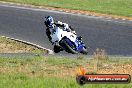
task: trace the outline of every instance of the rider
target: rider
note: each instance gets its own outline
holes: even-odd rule
[[[55,25],[56,26],[59,27],[63,27],[64,29],[63,30],[68,32],[72,32],[72,33],[76,34],[75,30],[70,26],[66,23],[64,23],[60,21],[54,22],[54,18],[53,20],[52,16],[49,16],[45,17],[45,24],[47,28],[54,30]],[[50,32],[46,32],[50,41],[51,41],[51,39]],[[80,40],[83,38],[81,36],[77,38]]]
[[[50,16],[44,17],[46,18],[45,21],[46,19],[45,24],[45,25],[49,28],[53,29],[55,26],[59,27],[63,27],[64,29],[62,30],[69,32],[75,33],[74,29],[72,27],[71,29],[71,25],[70,27],[67,23],[64,23],[60,21],[58,21],[54,22],[54,19]]]

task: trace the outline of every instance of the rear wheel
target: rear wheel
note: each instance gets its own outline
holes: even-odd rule
[[[56,45],[54,47],[54,51],[55,53],[59,53],[60,51],[64,51],[63,50],[60,46]]]
[[[63,46],[64,46],[66,52],[74,54],[75,54],[79,53],[77,52],[69,45],[68,44],[63,38],[60,42],[60,45]]]

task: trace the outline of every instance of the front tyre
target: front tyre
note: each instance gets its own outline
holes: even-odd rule
[[[87,51],[86,47],[82,47],[84,48],[82,49],[81,53],[87,55],[88,53],[88,49]]]
[[[66,39],[62,39],[60,42],[60,45],[64,48],[66,52],[74,54],[75,54],[79,53],[77,52],[69,45],[68,45],[67,41],[64,40]]]

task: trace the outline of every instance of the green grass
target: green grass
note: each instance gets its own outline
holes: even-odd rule
[[[81,86],[76,83],[76,78],[75,80],[76,75],[72,76],[70,74],[68,75],[62,75],[65,74],[67,70],[68,71],[67,69],[72,70],[70,69],[74,69],[80,65],[84,65],[83,66],[88,62],[93,63],[92,60],[89,60],[85,58],[81,59],[71,58],[60,57],[54,56],[49,56],[45,57],[41,56],[36,56],[32,57],[29,57],[25,58],[21,57],[17,58],[18,57],[10,58],[4,58],[0,57],[0,88],[132,88],[132,83],[128,84],[86,84],[88,85]],[[101,61],[106,63],[115,63],[119,64],[120,63],[130,63],[131,59],[126,59],[128,58],[122,59],[116,58],[118,59],[108,59],[107,61],[105,60],[103,61],[102,59]],[[55,75],[58,74],[60,75]],[[62,67],[64,68],[61,68]]]
[[[39,6],[40,5],[45,6],[56,7],[69,9],[80,10],[90,11],[95,12],[109,14],[117,15],[122,16],[132,17],[132,0],[0,0],[1,1],[17,2],[25,4],[30,4]]]
[[[132,88],[132,83],[130,84],[89,84],[82,86],[78,85],[76,82],[75,78],[66,77],[62,78],[56,77],[37,77],[39,78],[33,77],[28,77],[23,74],[1,74],[0,77],[1,80],[0,81],[1,84],[0,85],[1,88]]]

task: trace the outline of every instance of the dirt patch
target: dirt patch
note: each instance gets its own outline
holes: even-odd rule
[[[38,52],[46,52],[43,50],[41,50],[33,46],[25,44],[21,42],[18,42],[14,40],[7,39],[3,37],[0,37],[0,53],[25,53]]]
[[[66,77],[71,76],[69,77],[74,77],[78,74],[77,73],[79,67],[72,67],[58,66],[54,66],[44,63],[34,64],[36,63],[22,64],[12,65],[11,64],[7,63],[10,64],[7,66],[0,66],[0,73],[23,73],[30,77],[34,76],[37,77],[47,76],[54,77]],[[92,69],[93,70],[86,69],[87,73],[106,74],[128,74],[132,75],[132,64],[124,64],[126,63],[122,64],[117,63],[113,64],[104,64],[98,68],[96,72],[95,71],[94,69],[97,69],[91,66],[88,67],[89,68],[91,67]],[[9,66],[9,65],[11,65],[12,66]]]
[[[98,69],[97,73],[100,74],[128,74],[132,75],[132,64],[113,64],[110,68],[106,66],[99,69]]]

